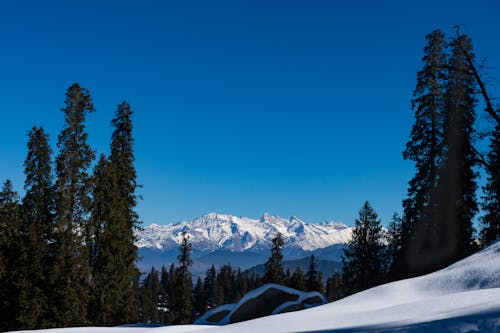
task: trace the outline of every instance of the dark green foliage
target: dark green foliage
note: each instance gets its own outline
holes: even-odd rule
[[[172,305],[173,317],[172,324],[184,324],[191,323],[193,306],[192,301],[192,276],[188,269],[192,262],[190,257],[192,249],[192,245],[189,241],[188,235],[184,231],[183,235],[182,242],[179,248],[179,256],[178,254],[179,265],[175,272],[175,289],[173,293],[173,300]]]
[[[321,287],[319,283],[318,284],[319,278],[319,276],[317,268],[317,264],[316,264],[314,255],[311,255],[309,263],[309,268],[305,276],[306,291],[320,291]]]
[[[290,278],[288,286],[297,290],[306,291],[307,289],[306,284],[302,270],[298,266]]]
[[[329,301],[335,301],[344,297],[344,291],[342,277],[339,273],[335,273],[332,277],[328,278],[327,282],[326,287],[325,295]]]
[[[193,293],[193,319],[195,320],[201,316],[206,310],[205,304],[203,283],[201,279],[201,277],[198,277]]]
[[[235,276],[231,266],[228,265],[221,266],[217,275],[217,282],[222,289],[223,296],[222,304],[227,304],[232,303],[236,301],[236,291]]]
[[[21,238],[20,230],[22,222],[21,213],[21,208],[18,194],[13,189],[11,181],[7,180],[3,185],[0,194],[0,256],[3,266],[1,270],[0,281],[0,330],[5,331],[18,328],[21,326],[17,319],[22,300],[20,298],[20,294],[21,288],[25,286],[18,282],[19,267],[16,260],[22,255]]]
[[[90,210],[90,178],[86,171],[94,158],[94,152],[87,143],[87,135],[85,131],[84,122],[87,113],[94,111],[89,92],[75,83],[66,92],[65,106],[62,110],[65,115],[66,124],[58,139],[59,154],[56,159],[56,225],[54,237],[55,243],[54,261],[51,269],[49,282],[52,292],[49,298],[50,308],[50,320],[52,325],[60,327],[71,326],[79,326],[87,324],[87,307],[89,299],[90,285],[89,252],[84,242],[92,240],[87,228],[87,217]]]
[[[144,323],[159,323],[159,313],[158,309],[159,303],[160,286],[160,282],[157,270],[153,266],[150,273],[146,276],[141,285],[139,293],[139,320]]]
[[[217,280],[217,273],[213,264],[210,269],[207,270],[204,281],[204,290],[205,298],[204,296],[205,304],[205,311],[210,310],[222,304],[223,304],[224,295],[222,287],[219,284]]]
[[[487,246],[499,238],[500,238],[500,124],[497,124],[494,129],[489,147],[490,149],[487,157],[488,163],[487,173],[488,175],[486,184],[483,189],[484,195],[484,201],[483,205],[484,215],[482,218],[483,229],[481,231],[481,242],[483,246]]]
[[[410,245],[410,255],[411,271],[417,274],[423,274],[435,271],[471,254],[475,249],[473,234],[472,220],[478,209],[475,192],[477,188],[475,181],[476,174],[474,170],[476,163],[476,158],[472,142],[474,131],[473,126],[475,118],[475,112],[474,108],[476,104],[474,79],[466,59],[465,51],[469,57],[473,58],[472,49],[469,38],[462,35],[452,41],[446,85],[444,117],[443,149],[442,158],[438,171],[438,180],[436,186],[430,194],[430,203],[426,212],[424,227],[416,231],[414,243]]]
[[[22,240],[21,246],[22,250],[21,256],[17,259],[19,270],[17,277],[19,290],[19,307],[17,315],[17,320],[21,329],[34,329],[48,326],[47,320],[48,302],[47,297],[52,291],[47,288],[46,281],[48,274],[48,268],[51,262],[51,250],[49,246],[53,240],[52,232],[54,225],[54,196],[53,177],[51,165],[51,151],[48,137],[42,128],[33,127],[28,134],[28,154],[23,166],[26,177],[24,187],[26,192],[22,203],[22,222],[20,229]]]
[[[390,224],[388,230],[388,240],[389,244],[387,245],[385,253],[386,257],[385,261],[387,266],[388,274],[388,280],[392,281],[396,280],[402,276],[401,268],[401,264],[402,260],[401,255],[402,255],[403,241],[402,229],[403,225],[402,218],[396,213],[394,213]]]
[[[424,50],[425,54],[423,58],[424,68],[417,75],[417,81],[412,106],[415,111],[415,123],[412,129],[410,139],[403,154],[403,158],[415,162],[416,175],[410,180],[407,197],[403,202],[404,215],[401,227],[402,246],[396,255],[392,271],[393,278],[401,278],[406,276],[411,268],[414,252],[419,251],[421,239],[420,235],[425,235],[433,222],[425,215],[430,203],[430,194],[437,182],[437,171],[442,153],[445,83],[446,75],[445,70],[447,65],[444,35],[441,31],[436,30],[426,36],[428,43]],[[416,233],[418,239],[414,239]]]
[[[115,128],[112,136],[111,153],[109,161],[102,155],[95,170],[93,181],[93,206],[91,218],[87,228],[89,236],[87,244],[92,245],[90,249],[90,264],[93,268],[94,282],[94,304],[90,307],[95,311],[93,317],[98,325],[111,326],[132,322],[137,318],[133,281],[139,273],[135,265],[137,257],[137,249],[134,243],[135,239],[134,230],[138,224],[135,209],[137,199],[135,193],[137,187],[133,150],[132,126],[130,117],[132,113],[128,104],[124,102],[119,106],[112,123]]]
[[[271,256],[268,260],[265,265],[265,270],[264,275],[262,279],[263,283],[273,283],[282,284],[284,281],[284,275],[282,265],[281,263],[283,258],[281,251],[284,244],[284,241],[281,234],[279,232],[272,241]]]
[[[384,248],[381,244],[381,240],[383,236],[381,225],[376,213],[368,202],[365,203],[359,213],[359,219],[356,220],[351,240],[344,252],[344,256],[342,260],[343,266],[344,276],[343,276],[347,294],[352,294],[372,287],[382,283],[385,275],[384,266]]]

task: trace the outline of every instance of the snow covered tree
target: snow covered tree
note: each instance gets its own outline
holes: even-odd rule
[[[365,202],[359,213],[359,217],[356,221],[352,235],[352,239],[344,251],[344,255],[342,259],[344,284],[347,294],[352,294],[370,288],[379,284],[383,281],[384,275],[384,249],[381,240],[383,236],[382,231],[381,223],[375,211],[369,203]]]
[[[90,288],[89,269],[89,251],[85,245],[90,236],[87,232],[87,225],[90,206],[90,177],[86,172],[94,158],[94,152],[87,143],[87,135],[84,124],[87,113],[95,111],[89,92],[76,83],[67,88],[65,106],[62,110],[65,115],[66,124],[58,139],[59,154],[56,159],[56,213],[55,246],[54,260],[48,282],[52,291],[49,299],[52,325],[60,327],[85,325],[87,321],[87,309]]]
[[[284,242],[282,236],[279,232],[272,240],[271,255],[267,262],[265,264],[265,270],[264,275],[262,279],[263,283],[272,283],[283,284],[284,280],[284,274],[283,270],[282,263],[283,256],[281,252]]]

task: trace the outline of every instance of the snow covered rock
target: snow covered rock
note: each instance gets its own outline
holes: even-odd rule
[[[239,302],[220,306],[206,313],[195,322],[195,324],[206,325],[222,325],[235,323],[271,315],[301,310],[328,303],[325,298],[320,292],[303,292],[290,288],[275,284],[267,284],[250,292],[243,297]]]

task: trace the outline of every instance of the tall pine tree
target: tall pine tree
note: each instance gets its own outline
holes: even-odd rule
[[[134,159],[131,115],[132,111],[128,103],[124,102],[119,105],[112,123],[114,127],[112,137],[110,158],[108,163],[103,156],[96,170],[94,181],[94,208],[90,225],[93,237],[89,238],[89,244],[95,244],[95,286],[97,297],[99,324],[104,325],[116,325],[134,321],[137,317],[134,281],[139,273],[135,265],[137,254],[134,231],[138,226],[138,216],[135,209],[137,202],[136,190],[137,186]]]
[[[89,92],[75,83],[69,87],[66,93],[65,106],[62,110],[65,115],[66,124],[58,139],[59,154],[56,159],[56,217],[54,262],[51,269],[49,282],[52,292],[49,298],[51,321],[54,326],[81,326],[87,323],[87,308],[89,299],[90,287],[89,252],[86,244],[90,243],[92,235],[88,233],[87,223],[90,206],[90,177],[86,172],[94,158],[94,152],[87,142],[87,136],[84,123],[87,114],[94,111],[93,104]]]
[[[407,197],[403,202],[404,215],[401,226],[401,246],[395,256],[391,271],[394,279],[407,277],[411,273],[412,265],[422,248],[433,222],[426,213],[430,204],[430,195],[436,185],[437,179],[437,172],[442,152],[444,100],[446,76],[445,70],[447,65],[445,49],[445,36],[441,31],[436,30],[426,36],[427,44],[424,49],[423,68],[417,75],[417,83],[412,104],[415,114],[415,123],[411,132],[410,138],[403,153],[403,158],[414,162],[416,171],[414,177],[410,180]]]
[[[51,156],[52,152],[49,143],[49,139],[43,128],[33,127],[28,134],[28,153],[24,163],[25,181],[24,187],[25,193],[22,203],[22,212],[23,218],[21,228],[23,254],[18,258],[19,270],[17,278],[20,290],[19,301],[20,306],[17,319],[23,329],[34,329],[48,326],[47,320],[48,304],[47,296],[53,291],[47,288],[48,269],[50,265],[52,252],[50,246],[53,242],[54,212],[54,189]]]

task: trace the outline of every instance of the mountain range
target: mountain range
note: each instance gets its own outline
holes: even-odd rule
[[[309,223],[295,217],[287,219],[265,213],[260,219],[233,216],[227,214],[209,213],[193,220],[163,225],[152,224],[137,232],[136,246],[138,246],[141,259],[138,264],[141,271],[146,271],[152,266],[160,267],[175,262],[184,231],[188,234],[193,248],[192,256],[194,260],[193,269],[195,276],[197,271],[203,272],[213,264],[217,266],[227,264],[244,269],[264,263],[270,255],[271,240],[280,232],[284,239],[283,256],[288,260],[297,260],[313,254],[319,259],[339,262],[344,247],[351,238],[352,228],[344,224],[336,222],[324,222],[319,224]]]

